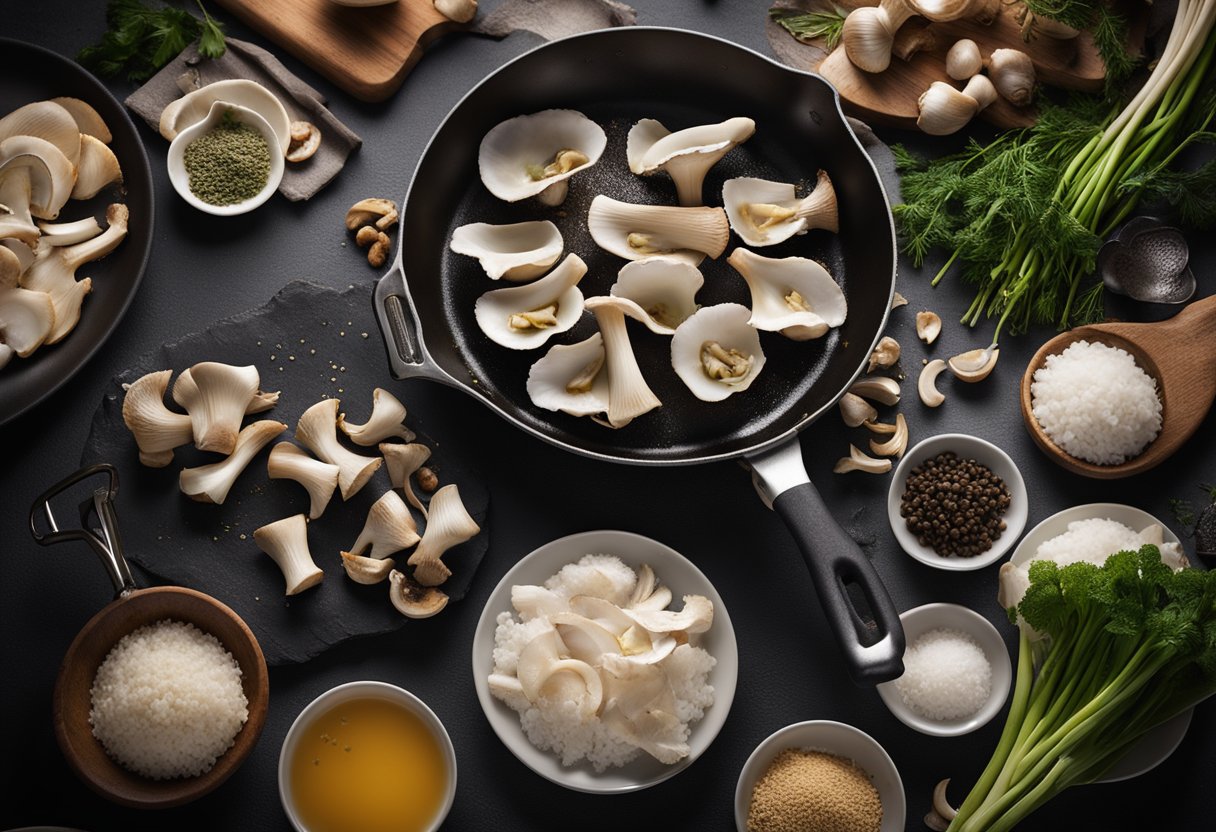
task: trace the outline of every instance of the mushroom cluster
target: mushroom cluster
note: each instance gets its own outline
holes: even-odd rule
[[[748,389],[766,364],[759,331],[776,332],[792,340],[816,339],[843,322],[847,311],[843,292],[824,265],[804,257],[769,258],[739,247],[727,259],[749,286],[751,306],[728,302],[701,309],[695,298],[704,281],[698,265],[726,253],[732,228],[750,247],[772,246],[813,229],[838,230],[836,195],[829,176],[821,170],[810,194],[799,196],[795,185],[747,177],[728,180],[722,190],[723,207],[703,206],[703,181],[713,165],[755,132],[755,123],[746,117],[672,131],[655,119],[642,119],[631,126],[626,141],[626,162],[631,172],[642,177],[665,173],[675,185],[679,206],[634,204],[599,194],[590,202],[586,228],[598,247],[627,261],[606,295],[585,297],[579,285],[588,268],[576,252],[561,259],[565,244],[556,225],[544,220],[501,225],[474,223],[456,228],[449,243],[452,251],[477,258],[488,277],[523,284],[486,292],[476,302],[475,319],[489,340],[512,349],[535,349],[572,328],[591,311],[599,332],[574,344],[555,344],[530,368],[526,389],[536,407],[590,418],[615,429],[662,405],[648,384],[632,346],[627,320],[636,321],[652,333],[670,338],[670,367],[698,399],[712,403]],[[561,202],[574,175],[600,161],[606,142],[604,131],[583,114],[570,110],[549,110],[500,122],[483,138],[479,154],[480,175],[489,192],[509,202],[535,196],[546,206]]]
[[[253,541],[281,567],[288,596],[320,584],[324,575],[308,547],[308,526],[322,516],[336,490],[345,502],[360,492],[386,462],[391,486],[371,506],[364,525],[348,551],[339,552],[346,573],[358,584],[372,584],[391,579],[390,600],[406,616],[418,618],[433,615],[447,605],[447,595],[437,588],[452,573],[442,558],[451,548],[472,538],[481,530],[464,505],[455,483],[440,487],[434,471],[425,465],[431,453],[404,424],[406,407],[386,389],[374,389],[369,419],[360,425],[339,412],[340,400],[326,398],[312,405],[298,418],[293,443],[281,441],[272,448],[267,461],[267,478],[292,480],[306,489],[309,511],[256,528]],[[187,412],[172,411],[163,401],[173,370],[148,373],[127,386],[122,408],[123,420],[134,436],[143,465],[162,468],[174,460],[174,449],[192,442],[198,449],[228,455],[216,463],[183,469],[178,477],[182,492],[196,501],[222,505],[239,476],[260,451],[287,428],[287,424],[263,419],[241,428],[243,417],[275,407],[280,393],[261,393],[258,369],[204,361],[182,372],[173,386],[172,399]],[[390,556],[416,546],[408,561],[412,574],[397,571]],[[381,455],[371,457],[348,449],[339,438],[342,434],[359,447],[376,447]],[[421,512],[426,525],[420,535],[409,504]],[[411,483],[430,496],[429,506],[419,498]]]
[[[100,115],[85,101],[67,97],[29,103],[0,118],[0,369],[14,357],[27,358],[41,346],[61,342],[79,321],[83,300],[92,288],[91,278],[77,279],[76,272],[84,265],[108,254],[126,237],[129,217],[127,205],[111,203],[105,211],[106,229],[92,216],[68,222],[56,222],[70,199],[90,200],[108,186],[122,181],[121,165],[108,145],[113,137]]]

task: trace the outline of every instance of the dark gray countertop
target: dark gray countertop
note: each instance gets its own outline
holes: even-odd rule
[[[41,550],[30,539],[24,523],[30,502],[43,488],[76,468],[94,410],[116,374],[162,342],[262,303],[296,277],[340,287],[379,276],[348,245],[340,220],[349,204],[369,194],[402,196],[424,145],[449,108],[482,76],[539,42],[520,34],[502,41],[452,36],[433,45],[396,96],[381,106],[357,103],[283,53],[284,63],[329,96],[331,108],[366,142],[337,180],[307,204],[278,199],[237,223],[203,216],[175,197],[164,174],[164,141],[141,125],[152,162],[158,209],[153,254],[141,289],[118,331],[84,370],[36,410],[0,429],[0,547],[5,576],[0,582],[0,705],[6,724],[0,828],[44,824],[88,829],[289,829],[277,797],[276,768],[280,743],[296,714],[315,696],[341,682],[372,677],[402,685],[427,701],[444,721],[456,746],[460,782],[448,829],[731,829],[735,783],[742,763],[761,739],[787,723],[827,718],[853,724],[880,740],[901,770],[908,798],[910,828],[919,828],[934,782],[948,776],[965,789],[995,747],[1001,719],[961,739],[928,738],[895,721],[874,692],[848,683],[800,557],[782,523],[758,501],[745,472],[727,463],[703,468],[641,469],[603,464],[567,455],[520,433],[458,392],[417,381],[393,386],[414,411],[438,415],[467,430],[468,442],[482,458],[493,498],[490,549],[467,599],[434,619],[413,623],[392,634],[345,643],[306,664],[271,669],[271,709],[261,741],[242,769],[216,792],[186,808],[150,814],[119,808],[93,795],[69,772],[52,737],[50,696],[60,658],[83,623],[110,600],[109,585],[84,547]],[[499,578],[519,557],[555,537],[596,528],[619,528],[655,537],[693,559],[715,583],[735,621],[740,651],[739,687],[727,725],[706,754],[678,777],[639,794],[605,797],[580,794],[552,785],[521,765],[492,734],[474,695],[469,651],[480,608]],[[904,408],[914,441],[941,432],[971,432],[1002,446],[1017,460],[1030,490],[1030,525],[1065,507],[1093,501],[1128,502],[1171,522],[1169,497],[1199,497],[1195,486],[1216,476],[1212,417],[1168,464],[1129,481],[1099,482],[1067,474],[1040,455],[1021,424],[1016,385],[1028,358],[1050,332],[1003,338],[1001,363],[984,385],[953,387],[945,407],[930,412],[910,398]],[[863,539],[900,610],[936,600],[971,605],[1012,635],[995,600],[996,569],[946,574],[917,564],[899,550],[886,524],[884,501],[889,478],[830,474],[849,437],[836,418],[825,418],[802,435],[808,469],[840,521]],[[1199,708],[1185,742],[1161,767],[1127,784],[1081,787],[1058,798],[1025,825],[1034,829],[1198,829],[1210,826],[1210,784],[1216,781],[1216,709]],[[101,0],[7,4],[4,34],[72,56],[105,29]],[[933,307],[948,323],[934,356],[982,345],[985,334],[956,326],[969,294],[950,278],[934,291],[925,274],[905,272],[898,287],[912,305],[893,314],[890,332],[903,344],[913,373],[926,351],[913,332],[913,311]],[[763,3],[635,1],[640,23],[697,29],[766,52]],[[1211,293],[1216,247],[1192,240],[1202,294]],[[519,483],[508,458],[542,474]],[[273,47],[224,16],[231,34]],[[109,87],[121,99],[132,86],[116,81]]]

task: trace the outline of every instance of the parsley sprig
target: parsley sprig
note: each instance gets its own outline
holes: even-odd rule
[[[222,24],[210,16],[199,0],[197,4],[203,16],[202,21],[183,9],[168,6],[157,8],[148,7],[140,0],[108,0],[106,15],[109,28],[99,43],[81,50],[77,59],[86,68],[103,77],[125,76],[128,80],[139,82],[146,80],[195,40],[199,39],[199,54],[205,57],[217,58],[223,55],[226,49]]]

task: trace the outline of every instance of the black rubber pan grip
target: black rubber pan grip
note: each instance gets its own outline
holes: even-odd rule
[[[773,508],[784,520],[805,560],[821,601],[821,605],[844,653],[850,677],[856,684],[864,686],[892,680],[902,675],[905,640],[899,616],[872,563],[830,514],[814,486],[808,482],[789,489],[773,500]],[[870,610],[858,610],[848,588],[861,595]]]

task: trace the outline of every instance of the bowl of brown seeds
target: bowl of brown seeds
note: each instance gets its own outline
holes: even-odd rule
[[[902,549],[918,561],[940,569],[956,571],[975,570],[994,563],[1010,550],[1025,527],[1029,505],[1024,481],[1012,459],[997,446],[980,438],[964,434],[942,434],[922,441],[907,452],[894,472],[887,500],[889,524]]]

